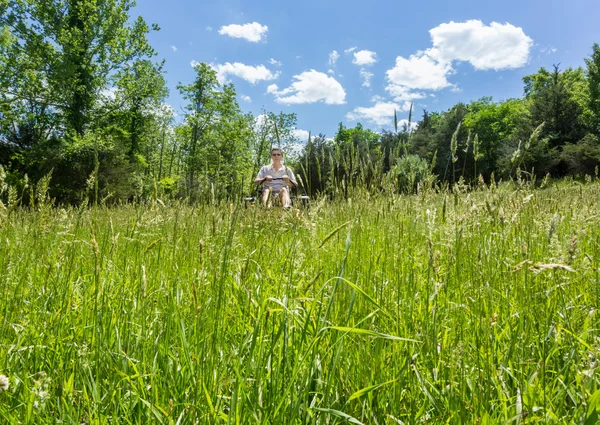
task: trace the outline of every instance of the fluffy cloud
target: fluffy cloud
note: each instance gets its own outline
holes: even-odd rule
[[[412,91],[408,88],[400,85],[392,85],[387,88],[389,93],[393,96],[395,101],[413,101],[419,99],[423,99],[427,97],[426,93]],[[433,94],[430,96],[434,96]]]
[[[354,58],[353,63],[360,66],[368,66],[373,64],[377,62],[376,53],[368,50],[362,50],[354,53]]]
[[[402,119],[398,121],[398,129],[408,128],[409,127],[409,123],[407,119]],[[411,131],[415,130],[418,126],[418,123],[413,121],[410,124],[410,129]]]
[[[450,22],[442,24],[430,30],[433,47],[426,53],[431,57],[441,62],[463,61],[471,63],[476,70],[490,70],[512,69],[524,66],[528,60],[533,41],[525,34],[523,30],[508,23],[504,24],[492,22],[488,27],[478,20],[471,20],[461,23]]]
[[[252,101],[253,100],[249,97],[251,96],[245,95],[241,95],[241,99],[245,101],[246,102],[251,103]]]
[[[234,38],[243,38],[251,42],[258,42],[262,40],[266,35],[268,28],[266,25],[262,25],[256,22],[240,25],[234,24],[220,27],[219,34],[223,35],[227,35]]]
[[[293,129],[293,134],[296,138],[302,142],[307,142],[308,140],[309,135],[309,131],[301,129],[295,129],[294,131]]]
[[[408,111],[410,108],[410,102],[406,102],[401,105],[397,103],[379,101],[371,107],[356,107],[353,111],[346,114],[347,119],[354,121],[366,121],[381,126],[391,125],[393,122],[394,111]]]
[[[510,24],[501,24],[494,22],[487,26],[477,19],[461,23],[450,22],[442,24],[430,30],[432,47],[424,51],[420,51],[408,58],[397,56],[395,66],[386,72],[387,85],[386,89],[395,101],[406,101],[424,98],[425,94],[412,90],[438,90],[453,86],[447,79],[453,72],[453,62],[469,62],[476,70],[496,70],[518,68],[527,63],[533,41],[521,29]]]
[[[397,57],[395,67],[387,71],[386,75],[389,82],[387,89],[393,96],[406,91],[406,89],[421,89],[438,90],[450,86],[446,77],[452,70],[451,65],[446,63],[441,63],[436,61],[426,54],[422,53],[418,55],[411,55],[409,59],[401,57]]]
[[[354,46],[354,47],[349,48],[345,50],[344,51],[345,55],[346,54],[353,52],[355,50],[356,50],[357,47]]]
[[[363,79],[363,83],[362,86],[365,87],[369,88],[370,86],[370,81],[374,74],[368,71],[361,67],[360,74]]]
[[[178,50],[176,46],[174,45],[172,45],[170,46],[173,51],[176,52]]]
[[[336,63],[340,56],[338,52],[335,50],[333,50],[329,55],[329,65],[334,66],[335,66]]]
[[[278,78],[279,73],[274,73],[263,65],[253,66],[237,62],[233,63],[228,62],[224,64],[210,64],[217,72],[217,78],[222,83],[226,81],[228,75],[233,75],[243,79],[254,85],[255,84],[260,81],[269,81]]]
[[[268,86],[267,93],[274,94],[276,103],[289,104],[300,104],[322,102],[329,104],[344,104],[346,95],[345,91],[341,85],[336,79],[325,74],[312,69],[292,77],[295,81],[288,88],[281,90],[274,84]]]
[[[273,65],[278,66],[282,66],[282,62],[276,60],[272,58],[269,61],[270,64]]]

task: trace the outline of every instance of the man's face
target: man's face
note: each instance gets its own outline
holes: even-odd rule
[[[273,151],[271,154],[273,162],[274,161],[280,161],[282,158],[282,152],[280,151]]]

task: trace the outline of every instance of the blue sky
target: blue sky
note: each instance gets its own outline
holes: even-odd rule
[[[194,79],[193,62],[208,62],[218,69],[221,80],[234,82],[242,110],[257,115],[264,109],[275,112],[296,112],[298,120],[298,137],[305,138],[308,130],[333,137],[339,122],[352,127],[358,122],[376,131],[392,128],[393,109],[398,109],[399,118],[407,119],[409,102],[414,102],[415,118],[420,118],[423,108],[432,111],[444,111],[459,102],[468,102],[487,95],[499,100],[523,95],[522,77],[560,62],[561,68],[583,66],[594,42],[600,43],[600,0],[471,1],[431,1],[427,2],[308,0],[302,2],[209,0],[195,2],[190,0],[152,1],[140,1],[132,13],[160,26],[161,31],[150,34],[149,38],[160,59],[165,59],[166,77],[170,91],[168,102],[181,115],[183,103],[175,86],[180,82],[188,84]]]

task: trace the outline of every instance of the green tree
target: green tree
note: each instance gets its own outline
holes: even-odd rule
[[[330,193],[333,191],[331,178],[333,174],[332,171],[333,167],[332,154],[332,144],[323,133],[315,137],[310,137],[298,160],[299,170],[299,174],[306,187],[307,190],[310,195],[316,195],[320,193]]]
[[[585,129],[581,120],[583,109],[585,82],[582,68],[575,69],[569,68],[561,72],[558,66],[554,66],[554,70],[551,72],[542,67],[536,74],[524,77],[525,89],[525,99],[531,115],[532,127],[536,127],[545,122],[543,137],[548,137],[550,147],[560,147],[567,143],[572,143],[581,139],[585,134]]]
[[[186,112],[184,125],[179,132],[183,136],[186,179],[186,191],[191,199],[210,192],[210,196],[228,195],[239,184],[242,176],[249,172],[251,160],[252,117],[241,114],[233,85],[229,84],[222,86],[217,79],[216,71],[205,63],[195,65],[196,77],[193,83],[189,85],[178,84],[178,88],[183,97],[188,103],[185,108]],[[215,194],[215,188],[219,193]]]
[[[465,128],[469,130],[473,136],[477,134],[478,142],[478,172],[487,178],[498,169],[498,162],[503,153],[504,146],[510,141],[526,136],[520,132],[527,133],[528,119],[528,111],[522,99],[511,99],[501,102],[493,102],[491,97],[486,97],[473,102],[468,105],[468,112],[464,119]],[[469,177],[474,175],[469,167],[465,172]],[[472,154],[467,153],[466,158],[474,158]],[[467,163],[475,165],[474,160]]]
[[[350,187],[363,186],[369,190],[376,183],[375,179],[382,171],[380,143],[380,135],[368,129],[366,129],[359,123],[353,128],[347,128],[340,122],[336,135],[334,136],[332,153],[334,166],[333,169],[335,183],[340,185],[344,193],[344,197],[348,197]]]
[[[164,129],[163,108],[163,103],[168,93],[162,70],[162,64],[156,64],[148,60],[139,60],[130,64],[118,73],[114,78],[115,87],[104,90],[103,99],[99,107],[99,114],[93,125],[95,129],[112,127],[115,131],[115,137],[124,145],[131,163],[137,164],[146,162],[152,148],[152,144],[157,145],[156,140],[161,136]],[[167,121],[173,118],[168,116]]]
[[[221,86],[217,79],[216,71],[205,63],[198,63],[194,68],[196,75],[194,82],[187,86],[180,83],[177,87],[183,98],[189,103],[185,106],[186,114],[185,119],[186,123],[187,155],[187,190],[191,191],[195,184],[195,176],[199,167],[198,144],[207,141],[206,135],[213,124],[219,120],[222,114],[227,113],[221,105],[229,103],[222,101],[224,96],[231,96],[231,90],[224,92],[220,90]]]
[[[588,108],[590,115],[589,125],[591,130],[596,136],[600,137],[600,46],[597,44],[593,44],[592,53],[591,57],[585,59],[587,67],[586,71],[588,90],[589,94],[588,101]]]
[[[136,3],[132,0],[35,0],[14,0],[7,3],[0,13],[0,27],[11,34],[13,41],[0,57],[3,61],[0,66],[7,66],[10,71],[2,74],[1,87],[8,88],[14,97],[57,108],[64,119],[64,129],[82,136],[94,119],[100,91],[108,85],[112,77],[136,60],[154,55],[154,51],[147,42],[146,35],[151,29],[140,16],[131,23],[129,11]]]

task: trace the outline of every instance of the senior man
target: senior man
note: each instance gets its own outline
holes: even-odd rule
[[[271,164],[263,166],[255,179],[255,183],[260,184],[264,184],[264,189],[262,197],[262,204],[265,206],[270,206],[271,195],[278,195],[284,209],[290,208],[291,204],[289,189],[290,186],[298,186],[295,177],[290,168],[282,164],[283,156],[283,149],[274,146],[271,151]]]

